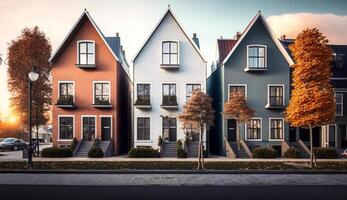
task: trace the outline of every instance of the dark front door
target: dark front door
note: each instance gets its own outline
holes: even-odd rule
[[[313,128],[312,133],[313,133],[312,138],[313,136],[313,147],[320,147],[321,145],[321,128],[319,127],[315,127],[317,128]]]
[[[294,127],[290,127],[289,130],[289,142],[296,142],[296,128]]]
[[[104,141],[110,141],[111,139],[111,117],[102,117],[101,120],[101,139]]]
[[[340,138],[341,144],[341,148],[347,148],[347,132],[346,125],[341,125],[339,126]]]
[[[232,119],[228,119],[227,122],[227,130],[228,142],[235,142],[236,140],[237,129],[236,120]]]

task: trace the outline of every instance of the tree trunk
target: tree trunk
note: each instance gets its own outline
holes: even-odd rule
[[[199,139],[201,142],[201,149],[200,147],[201,151],[201,157],[202,159],[201,158],[202,164],[201,162],[202,166],[202,169],[204,169],[204,153],[203,140],[204,126],[205,125],[201,124],[201,130],[200,139]]]
[[[240,150],[240,128],[239,123],[240,122],[236,121],[236,125],[237,133],[236,132],[237,136],[236,135],[237,138],[237,142],[238,150]]]
[[[202,141],[203,127],[200,128],[199,141],[199,145],[198,160],[198,170],[202,170],[204,169],[203,162],[203,152]]]
[[[310,124],[309,127],[310,141],[310,168],[313,168],[313,137],[312,128]]]

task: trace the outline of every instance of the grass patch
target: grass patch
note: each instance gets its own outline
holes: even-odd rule
[[[112,162],[108,161],[34,161],[34,169],[53,170],[116,170],[139,169],[158,169],[167,170],[171,169],[184,170],[189,170],[196,169],[197,163],[193,161],[116,161]],[[309,162],[228,162],[210,161],[205,163],[205,169],[222,170],[295,170],[309,170]],[[347,171],[347,161],[345,162],[324,162],[318,163],[318,169],[323,170],[342,170]],[[27,168],[26,162],[22,161],[7,161],[3,162],[0,162],[0,169],[17,169],[21,170]]]

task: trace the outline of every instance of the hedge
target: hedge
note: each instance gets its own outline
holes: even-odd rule
[[[118,170],[141,169],[157,169],[166,170],[171,169],[192,170],[197,168],[197,162],[191,161],[34,161],[34,169],[55,170],[69,170],[73,169],[80,170]],[[258,171],[267,170],[310,170],[309,166],[309,162],[270,162],[272,161],[261,162],[251,161],[253,162],[242,161],[238,162],[238,161],[229,162],[223,161],[209,161],[205,163],[205,168],[213,170],[260,170]],[[318,169],[325,170],[342,170],[347,171],[347,161],[343,162],[342,161],[336,162],[330,161],[332,162],[318,162]],[[5,161],[0,163],[0,169],[6,170],[27,169],[27,163],[24,161]]]
[[[285,153],[284,151],[283,157],[286,158],[300,158],[300,156],[299,152],[296,148],[292,147],[290,147]]]
[[[88,157],[93,158],[103,158],[104,156],[104,154],[101,148],[99,147],[93,147],[89,150],[88,155]]]
[[[42,150],[41,155],[42,157],[53,158],[72,157],[73,156],[73,152],[71,148],[62,148],[54,147],[50,147]]]
[[[277,152],[273,149],[265,147],[259,147],[255,148],[252,152],[252,157],[255,158],[276,158],[277,154]]]
[[[131,158],[158,158],[160,157],[160,153],[156,150],[152,148],[144,148],[140,147],[142,148],[134,148],[129,151],[128,156]]]
[[[321,147],[317,148],[313,148],[314,153],[317,158],[332,159],[338,158],[338,155],[335,149],[333,148],[328,148]]]

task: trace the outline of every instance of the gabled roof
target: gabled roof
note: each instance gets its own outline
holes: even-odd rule
[[[189,37],[188,36],[185,31],[181,25],[178,21],[177,18],[170,7],[170,5],[169,4],[168,8],[155,27],[149,36],[145,41],[144,43],[135,55],[133,59],[132,58],[133,63],[146,45],[147,43],[151,38],[155,32],[161,24],[165,18],[168,14],[172,14],[171,15],[174,19],[184,34],[193,46],[198,53],[200,57],[201,57],[204,62],[207,62],[203,55],[202,54],[199,48],[191,38]]]
[[[218,53],[219,54],[218,58],[218,62],[221,63],[225,59],[228,54],[233,48],[236,44],[237,43],[237,39],[217,39],[217,43]]]
[[[278,48],[289,64],[289,65],[293,65],[294,63],[292,59],[284,47],[279,40],[275,35],[271,28],[264,17],[263,16],[260,11],[259,11],[255,17],[254,17],[250,23],[243,32],[241,37],[237,42],[234,47],[229,53],[228,55],[223,61],[222,65],[223,65],[228,61],[230,57],[234,52],[245,37],[249,31],[253,26],[258,19],[262,20],[263,23],[266,29]]]
[[[101,31],[92,18],[87,10],[85,9],[77,21],[67,35],[63,41],[53,54],[49,60],[51,63],[55,62],[57,58],[61,55],[63,51],[67,46],[72,39],[75,33],[77,33],[80,28],[85,20],[89,20],[99,35],[102,39],[105,44],[117,61],[121,64],[122,64],[117,55],[116,49],[114,48],[112,49],[106,39],[106,38]]]

